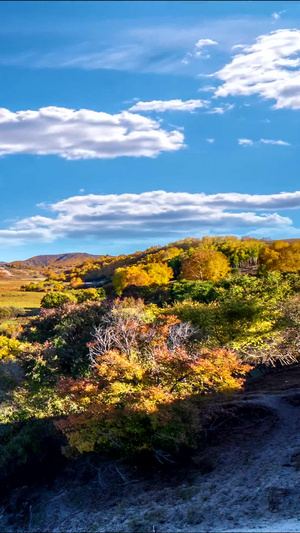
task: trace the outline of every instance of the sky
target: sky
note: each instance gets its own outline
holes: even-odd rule
[[[66,2],[62,1],[0,1],[0,261],[23,259],[40,254],[79,252],[118,255],[185,238],[228,234],[275,238],[300,238],[299,122],[300,114],[300,2],[278,1],[121,1]]]

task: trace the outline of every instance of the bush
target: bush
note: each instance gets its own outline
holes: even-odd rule
[[[105,299],[106,298],[106,294],[104,289],[102,288],[91,288],[87,289],[83,289],[75,291],[74,294],[76,298],[78,303],[82,303],[86,301],[100,301]]]
[[[171,287],[171,292],[173,301],[182,301],[186,299],[190,299],[196,301],[204,303],[209,303],[215,299],[215,283],[211,281],[183,281],[179,282],[175,282]]]
[[[2,360],[15,359],[20,353],[20,351],[22,347],[22,343],[19,341],[15,339],[7,337],[3,335],[0,335],[0,360]]]
[[[57,308],[61,306],[66,303],[75,302],[77,302],[76,296],[74,294],[65,292],[52,292],[47,294],[43,297],[43,298],[41,302],[41,307],[45,308],[46,309]]]
[[[47,480],[53,476],[55,476],[64,463],[64,459],[61,453],[61,445],[64,444],[64,439],[54,427],[52,420],[31,420],[18,423],[0,424],[0,495],[7,496],[7,489],[29,484],[29,482],[40,481],[44,475]]]
[[[187,350],[185,346],[190,332],[173,316],[159,318],[153,323],[144,323],[135,315],[128,316],[121,314],[115,324],[107,326],[106,331],[98,331],[91,347],[91,353],[94,363],[88,378],[78,380],[62,379],[58,388],[58,394],[77,405],[80,414],[73,414],[66,419],[56,422],[56,426],[60,428],[67,437],[70,445],[80,452],[93,451],[106,454],[131,456],[141,454],[153,455],[162,462],[170,454],[179,453],[183,449],[196,446],[207,411],[202,409],[202,403],[199,399],[212,393],[230,393],[242,387],[243,377],[250,367],[241,363],[232,352],[222,349],[213,351]],[[111,339],[110,346],[105,344]]]
[[[92,339],[92,334],[96,326],[98,326],[102,317],[104,310],[100,302],[90,302],[88,301],[82,304],[67,303],[57,308],[47,309],[42,309],[40,316],[32,320],[29,325],[25,327],[22,336],[24,340],[41,344],[51,341],[55,349],[52,356],[56,358],[55,364],[58,368],[58,373],[62,375],[69,375],[76,376],[84,374],[88,371],[90,363],[89,349],[87,345]]]
[[[25,310],[22,308],[20,308],[15,306],[12,306],[8,307],[0,307],[0,320],[2,320],[16,317],[25,314]]]

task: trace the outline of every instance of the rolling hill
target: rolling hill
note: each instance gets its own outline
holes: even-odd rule
[[[39,267],[69,267],[80,264],[89,259],[97,259],[99,256],[86,253],[80,253],[75,252],[75,253],[56,254],[50,255],[41,255],[35,256],[23,261],[14,261],[6,264],[6,266],[14,268]]]

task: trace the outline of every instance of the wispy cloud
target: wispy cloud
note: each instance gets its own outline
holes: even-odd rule
[[[260,139],[260,142],[264,144],[276,145],[283,146],[290,146],[290,143],[280,140],[264,139]]]
[[[218,114],[222,115],[227,112],[233,109],[235,106],[234,104],[230,104],[226,103],[216,107],[213,107],[206,112],[209,114]]]
[[[175,151],[184,147],[184,134],[177,130],[167,131],[161,128],[159,123],[146,117],[124,111],[116,115],[85,109],[76,110],[59,107],[46,107],[35,111],[31,110],[12,112],[4,108],[0,109],[0,155],[17,154],[57,155],[66,159],[116,158],[120,156],[147,157],[154,157],[162,152]]]
[[[9,55],[2,50],[0,57],[0,65],[10,65],[34,68],[73,68],[89,70],[106,69],[164,74],[180,74],[194,76],[199,72],[199,65],[203,72],[209,74],[212,68],[206,59],[209,50],[217,49],[230,53],[231,47],[243,39],[248,40],[257,36],[257,27],[272,28],[270,17],[245,17],[203,18],[192,18],[185,17],[180,20],[171,17],[168,23],[158,19],[111,20],[108,25],[106,21],[84,20],[79,25],[77,20],[73,21],[56,19],[35,26],[30,19],[20,21],[14,28],[10,26],[8,34],[3,24],[0,30],[9,40],[18,35],[20,46],[14,44],[14,52]],[[51,41],[40,39],[38,49],[28,46],[28,32],[32,35],[51,34]],[[187,61],[188,65],[183,63],[183,58],[196,59],[199,61]],[[54,39],[57,33],[58,39]]]
[[[238,140],[238,144],[242,146],[252,146],[254,143],[255,142],[251,140],[246,138],[241,138],[239,139]]]
[[[172,111],[193,112],[198,109],[207,109],[207,114],[223,114],[231,110],[235,107],[234,104],[225,103],[217,107],[211,107],[211,101],[198,99],[194,99],[183,101],[180,99],[176,99],[172,100],[166,100],[140,101],[135,103],[128,111],[135,112],[160,112]]]
[[[211,56],[207,53],[207,47],[215,46],[219,43],[209,38],[202,38],[197,41],[192,52],[188,52],[185,56],[182,61],[185,64],[189,64],[193,59],[202,57],[206,59],[207,59]]]
[[[215,140],[214,138],[207,138],[206,141],[207,142],[210,144],[212,144],[216,141]]]
[[[38,215],[22,219],[5,229],[0,230],[0,244],[16,244],[35,241],[53,241],[60,238],[91,239],[124,239],[131,240],[152,238],[162,236],[172,239],[178,236],[208,232],[232,231],[241,232],[251,230],[293,229],[292,220],[273,211],[300,208],[300,191],[266,195],[255,195],[235,193],[221,193],[212,195],[178,192],[152,191],[139,194],[83,195],[71,197],[53,204],[41,206],[48,210],[51,215],[47,217]]]
[[[278,12],[273,12],[272,15],[273,23],[279,20],[280,19],[282,14],[286,12],[285,10],[282,10]]]
[[[140,101],[130,108],[129,107],[129,111],[134,112],[155,111],[155,112],[178,111],[184,111],[191,112],[197,109],[209,107],[210,103],[208,100],[194,99],[183,101],[179,99],[178,99],[164,101],[160,100],[147,101],[149,102]]]
[[[261,139],[257,141],[245,138],[241,138],[239,139],[238,140],[238,144],[244,146],[252,146],[256,144],[279,145],[277,146],[291,146],[291,144],[285,141],[281,140],[265,139]]]

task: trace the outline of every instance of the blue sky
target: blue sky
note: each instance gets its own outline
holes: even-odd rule
[[[79,251],[119,254],[191,236],[230,234],[277,238],[300,237],[299,147],[300,85],[300,2],[200,2],[62,2],[2,2],[0,6],[1,25],[0,32],[0,191],[0,260],[25,259],[33,255]]]

